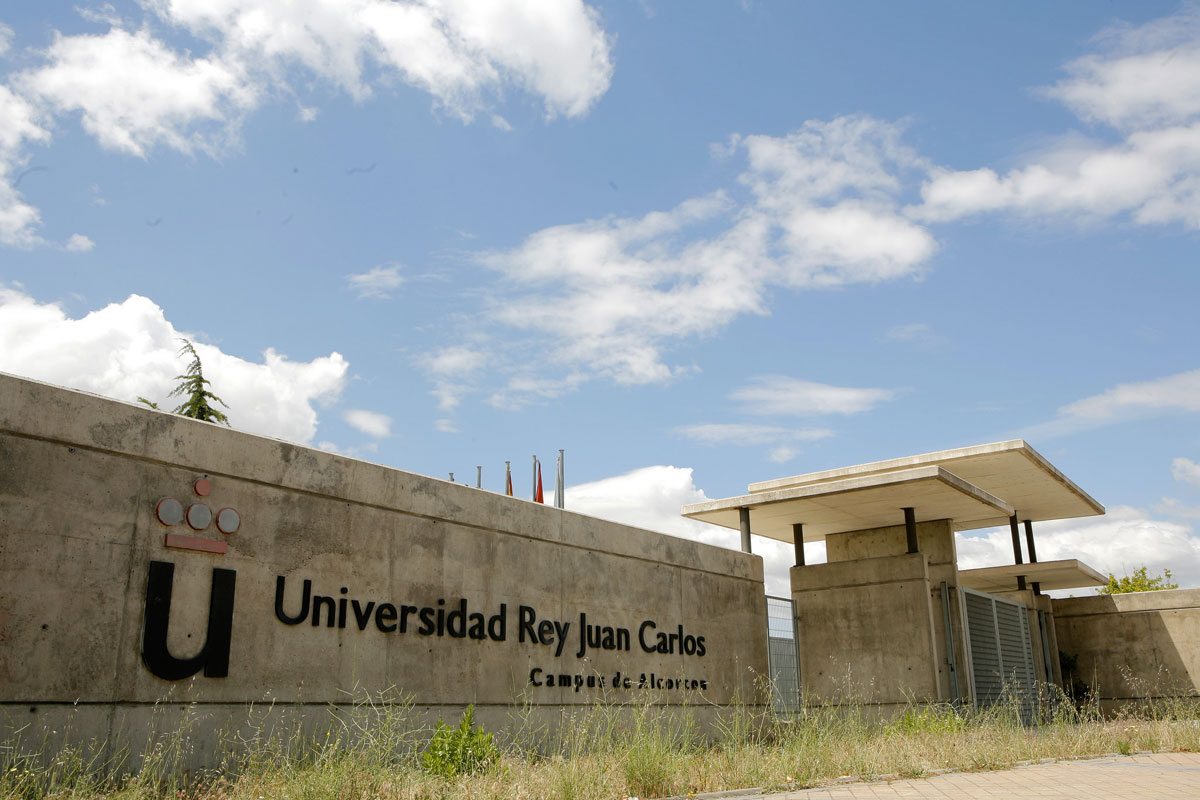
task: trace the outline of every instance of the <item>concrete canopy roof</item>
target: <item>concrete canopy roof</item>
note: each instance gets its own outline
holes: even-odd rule
[[[1102,515],[1105,508],[1064,475],[1024,441],[1018,439],[1001,442],[948,450],[749,484],[750,495],[774,492],[783,489],[834,482],[854,477],[885,474],[925,465],[938,465],[967,482],[1003,500],[1013,508],[1020,520],[1040,521]],[[1007,524],[1009,514],[973,519],[960,518],[949,514],[944,516],[954,519],[959,531]]]
[[[939,465],[927,465],[821,481],[684,506],[681,511],[684,516],[734,529],[740,528],[739,508],[750,508],[751,533],[787,542],[793,541],[792,523],[804,523],[804,541],[820,541],[829,533],[904,524],[903,507],[914,507],[917,521],[949,518],[970,523],[983,519],[1008,518],[1014,509],[1004,501],[956,476]]]
[[[1029,583],[1037,582],[1042,590],[1069,589],[1107,585],[1107,579],[1093,568],[1075,559],[1008,565],[959,571],[959,580],[962,585],[978,591],[991,593],[1009,591],[1015,587],[1017,576],[1024,576]]]

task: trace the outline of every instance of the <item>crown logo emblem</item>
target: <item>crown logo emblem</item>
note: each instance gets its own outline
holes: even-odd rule
[[[197,499],[185,507],[184,502],[174,497],[164,497],[158,500],[155,506],[155,518],[163,525],[170,529],[183,524],[196,533],[168,531],[165,536],[165,547],[222,555],[228,551],[228,542],[224,537],[231,536],[239,530],[241,523],[240,513],[232,507],[221,507],[215,513],[206,499],[212,493],[212,482],[206,478],[197,478],[192,485],[192,492]],[[223,536],[215,539],[199,535],[212,527]]]

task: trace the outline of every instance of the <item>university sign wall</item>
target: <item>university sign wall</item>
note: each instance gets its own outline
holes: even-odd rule
[[[349,701],[351,692],[398,692],[431,714],[448,716],[472,702],[486,723],[503,727],[516,703],[551,722],[566,708],[645,699],[704,715],[731,701],[757,701],[755,679],[767,672],[761,559],[687,541],[0,374],[0,706],[9,727],[72,716],[74,731],[105,735],[117,726],[134,730],[172,703],[207,709],[215,725],[264,700],[317,709]]]

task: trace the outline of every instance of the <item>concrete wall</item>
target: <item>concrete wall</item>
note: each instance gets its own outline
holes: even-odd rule
[[[761,558],[642,530],[56,387],[0,374],[0,715],[8,732],[30,724],[102,738],[170,722],[171,713],[202,714],[205,733],[245,718],[246,704],[270,702],[327,716],[327,707],[389,690],[410,698],[419,712],[455,718],[469,702],[492,727],[509,725],[518,706],[524,723],[553,721],[566,711],[606,699],[619,703],[651,701],[706,713],[736,698],[759,703],[753,678],[767,671],[765,609]],[[176,681],[153,674],[144,655],[148,582],[154,562],[173,565],[166,646],[172,658],[187,659],[206,647],[214,569],[235,571],[227,676],[218,677],[200,669]],[[242,527],[232,535],[159,522],[155,506],[163,497],[239,511]],[[299,624],[281,622],[275,605],[281,577],[283,616],[300,617],[305,586],[347,612],[333,627],[311,621],[315,601]],[[482,639],[452,635],[436,614],[460,609],[464,601]],[[168,535],[196,537],[184,541],[228,547],[224,555],[166,547]],[[579,649],[585,621],[613,646]],[[193,483],[202,477],[212,483],[208,497],[197,496]],[[435,623],[429,636],[419,629],[422,612]],[[405,606],[412,606],[404,633],[397,628]]]
[[[951,520],[935,520],[917,524],[918,551],[926,557],[928,590],[933,630],[933,663],[937,673],[936,692],[929,697],[936,700],[969,699],[970,691],[964,616],[959,601],[956,545]],[[907,540],[904,525],[830,535],[825,538],[829,562],[866,558],[878,558],[907,555]],[[947,654],[947,642],[941,585],[944,580],[947,584],[949,609],[958,680],[952,680],[950,664]]]
[[[1069,684],[1073,678],[1087,685],[1099,698],[1105,710],[1113,710],[1130,701],[1159,697],[1195,696],[1200,686],[1200,589],[1179,589],[1104,596],[1056,599],[1053,603],[1059,649],[1066,655],[1078,659],[1074,676],[1063,675]]]
[[[966,654],[961,610],[958,605],[954,542],[950,521],[942,520],[918,524],[918,554],[908,554],[903,525],[826,536],[828,563],[792,568],[791,580],[798,621],[802,685],[806,704],[853,702],[879,704],[879,712],[885,715],[912,702],[947,701],[952,698],[940,583],[946,579],[949,588],[951,620],[959,669],[959,696],[969,694],[969,683],[965,676]]]

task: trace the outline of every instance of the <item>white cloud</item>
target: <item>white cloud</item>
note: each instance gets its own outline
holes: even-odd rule
[[[444,433],[452,434],[460,432],[452,419],[445,418],[442,418],[435,420],[434,425],[435,430]]]
[[[1181,482],[1189,484],[1193,486],[1200,487],[1200,464],[1186,458],[1177,458],[1172,461],[1172,474],[1175,480]]]
[[[400,267],[394,265],[386,267],[378,266],[366,272],[347,276],[347,282],[350,288],[358,293],[359,298],[371,297],[381,299],[387,299],[391,297],[391,292],[401,286],[407,279],[400,274]]]
[[[14,36],[14,32],[12,28],[4,23],[0,22],[0,56],[6,54],[11,47]]]
[[[781,376],[763,376],[751,380],[749,385],[732,393],[731,397],[739,402],[746,414],[802,416],[833,414],[854,414],[869,411],[894,397],[895,391],[886,389],[839,387]]]
[[[1148,381],[1121,383],[1101,393],[1073,402],[1059,409],[1056,419],[1028,428],[1027,433],[1030,437],[1059,435],[1168,412],[1200,412],[1200,369]]]
[[[44,54],[49,64],[17,76],[16,81],[22,91],[60,113],[81,112],[83,127],[106,147],[143,158],[152,147],[163,144],[186,153],[195,149],[216,150],[227,137],[238,110],[256,103],[256,91],[237,63],[211,58],[193,58],[175,52],[144,30],[131,33],[116,27],[101,35],[58,36]],[[211,123],[212,130],[203,129],[203,123]]]
[[[793,429],[777,426],[742,423],[709,423],[675,427],[675,432],[694,440],[710,445],[721,444],[754,445],[771,444],[789,441],[812,441],[832,436],[832,431],[825,429]]]
[[[1163,497],[1161,501],[1152,508],[1157,513],[1173,517],[1188,519],[1200,519],[1200,506],[1186,504],[1177,498]]]
[[[861,116],[809,123],[785,137],[735,136],[721,152],[745,157],[748,165],[738,180],[751,190],[748,202],[738,203],[726,191],[716,191],[637,218],[609,218],[547,228],[533,234],[514,250],[481,254],[480,261],[502,273],[505,291],[496,301],[491,317],[553,344],[549,356],[551,365],[634,384],[664,382],[684,370],[664,363],[663,351],[678,341],[716,333],[742,314],[767,314],[766,295],[772,287],[813,288],[917,276],[937,247],[931,235],[898,211],[904,175],[923,168],[924,162],[899,143],[901,127]]]
[[[1044,92],[1061,101],[1087,121],[1111,125],[1125,136],[1116,143],[1069,138],[1002,176],[990,168],[959,171],[936,169],[922,190],[923,205],[910,210],[914,219],[946,221],[984,212],[1010,211],[1033,216],[1064,215],[1096,220],[1127,214],[1140,225],[1178,223],[1200,229],[1200,14],[1194,6],[1177,15],[1135,27],[1112,29],[1104,38],[1102,52],[1086,56],[1066,65],[1071,77]]]
[[[342,413],[344,421],[357,430],[368,435],[379,438],[389,437],[391,433],[392,418],[384,414],[360,409],[349,409]]]
[[[63,247],[69,252],[86,252],[90,251],[94,248],[95,244],[90,238],[85,235],[79,234],[72,234]]]
[[[694,483],[692,469],[661,465],[642,468],[621,475],[566,488],[565,499],[566,509],[573,511],[637,527],[735,550],[740,548],[740,537],[736,531],[680,517],[680,506],[710,499]],[[756,554],[763,557],[767,592],[773,595],[790,596],[790,580],[788,572],[794,561],[794,547],[790,544],[755,536],[752,546]],[[824,560],[824,545],[808,545],[805,562],[818,563]]]
[[[455,410],[461,402],[463,396],[475,390],[470,379],[487,364],[488,356],[484,351],[465,345],[457,345],[442,348],[420,357],[417,361],[431,375],[434,384],[433,395],[438,401],[438,408],[448,412]]]
[[[147,298],[135,295],[73,320],[56,304],[42,304],[17,290],[0,288],[0,370],[132,402],[140,395],[171,409],[177,402],[167,396],[185,365],[177,356],[180,337],[189,337],[166,320],[162,309]],[[228,404],[231,424],[239,429],[303,443],[313,440],[319,419],[314,404],[327,404],[337,399],[345,384],[348,364],[338,352],[306,362],[292,362],[272,349],[264,351],[262,363],[252,363],[225,353],[215,346],[194,342],[214,392]]]
[[[1149,22],[1139,27],[1124,25],[1115,26],[1097,37],[1102,46],[1103,53],[1087,55],[1068,64],[1066,68],[1071,77],[1046,90],[1046,94],[1063,102],[1083,119],[1126,129],[1175,124],[1200,115],[1200,9],[1192,5],[1173,16]]]
[[[1200,586],[1200,539],[1187,524],[1153,519],[1143,510],[1127,506],[1117,506],[1102,517],[1034,523],[1036,547],[1039,561],[1076,558],[1105,574],[1126,575],[1144,565],[1154,574],[1169,568],[1181,586]],[[1010,531],[1005,528],[968,536],[956,534],[960,568],[966,569],[1014,563]]]
[[[221,0],[160,0],[151,6],[164,20],[212,40],[225,59],[260,64],[279,82],[290,66],[297,65],[361,98],[373,91],[366,79],[368,63],[378,68],[383,81],[399,79],[430,93],[441,107],[464,119],[469,119],[508,84],[542,97],[548,115],[577,116],[587,112],[608,87],[612,72],[611,45],[593,10],[578,0],[545,3],[538,0],[447,0],[443,2],[393,2],[389,0]]]
[[[24,201],[16,187],[17,173],[26,162],[22,151],[27,142],[49,142],[50,133],[42,126],[38,111],[24,98],[16,94],[6,86],[0,84],[0,244],[21,247],[30,247],[41,241],[36,232],[40,219],[38,210]]]
[[[37,120],[38,114],[80,115],[83,127],[105,147],[143,158],[158,145],[189,153],[199,150],[215,155],[237,140],[242,119],[268,97],[298,94],[291,84],[312,84],[294,74],[296,65],[363,100],[374,90],[365,76],[385,87],[401,81],[430,92],[438,106],[466,122],[502,98],[504,88],[513,86],[542,98],[547,117],[584,115],[608,89],[612,72],[611,43],[594,10],[579,0],[444,0],[440,2],[377,0],[147,0],[141,4],[154,15],[135,31],[109,6],[78,11],[87,22],[110,26],[104,34],[55,35],[53,43],[41,53],[44,63],[14,76],[12,84],[25,98],[0,85],[0,244],[26,247],[37,243],[38,210],[22,200],[12,182],[24,141],[48,141],[49,135]],[[174,49],[152,31],[152,22],[188,32],[211,45],[206,54]],[[13,31],[0,23],[0,55],[10,46]],[[304,123],[316,118],[317,110],[299,103],[298,118]]]
[[[784,445],[773,448],[768,454],[769,460],[774,463],[781,464],[789,462],[797,456],[799,452],[796,448]]]

